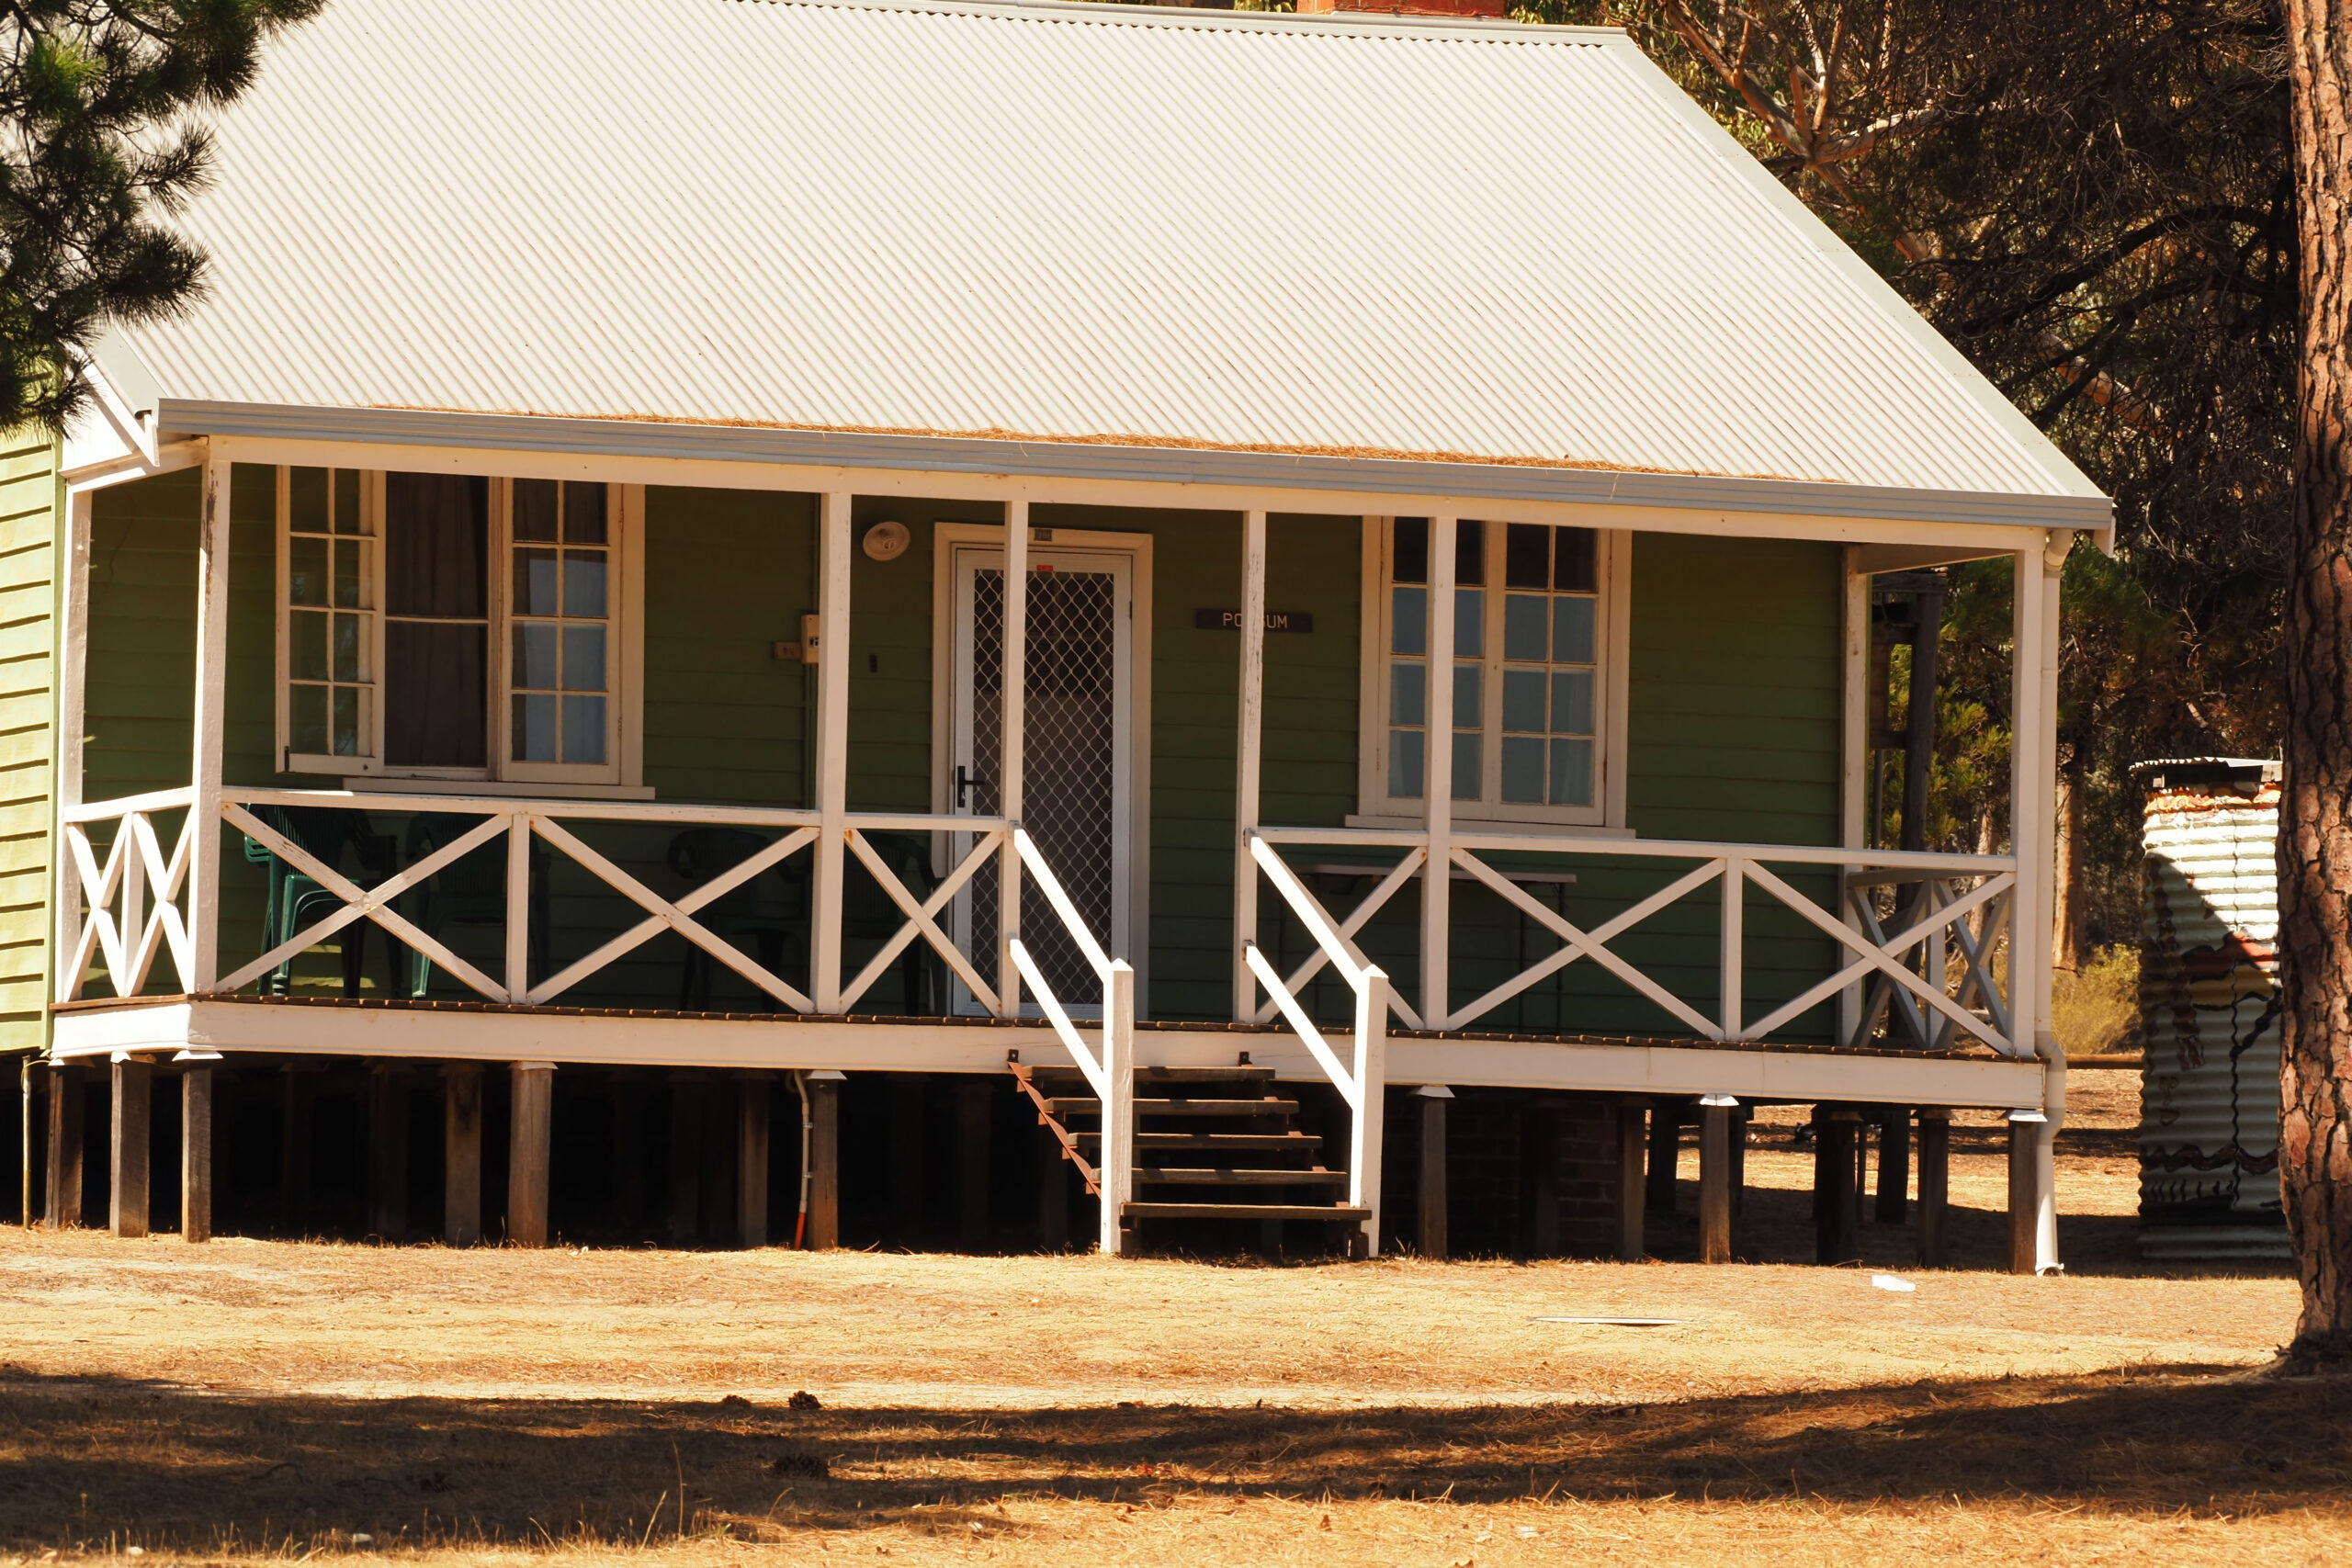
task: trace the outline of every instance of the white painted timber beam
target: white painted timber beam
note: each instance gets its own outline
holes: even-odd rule
[[[820,1018],[684,1019],[514,1009],[349,1007],[201,998],[66,1008],[56,1014],[56,1051],[71,1060],[158,1051],[199,1050],[481,1061],[546,1060],[582,1065],[1001,1072],[1010,1048],[1029,1063],[1063,1060],[1064,1049],[1049,1023],[865,1022]],[[1380,1046],[1385,1081],[1591,1092],[1691,1095],[1725,1092],[1742,1099],[1813,1102],[1824,1100],[2006,1110],[2039,1108],[2044,1087],[2040,1062],[1692,1046],[1609,1045],[1388,1036]],[[1136,1053],[1158,1066],[1229,1066],[1238,1042],[1285,1081],[1328,1082],[1326,1071],[1288,1032],[1237,1034],[1222,1029],[1137,1031]],[[1355,1056],[1351,1032],[1325,1031],[1333,1051]]]

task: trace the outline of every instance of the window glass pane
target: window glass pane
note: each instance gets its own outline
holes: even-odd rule
[[[1485,558],[1485,526],[1477,520],[1462,519],[1456,523],[1456,584],[1484,585],[1486,580]]]
[[[1454,653],[1462,657],[1480,657],[1484,650],[1484,590],[1477,588],[1457,589],[1454,615]]]
[[[1549,599],[1545,595],[1511,594],[1505,597],[1504,659],[1515,661],[1544,661],[1547,657]]]
[[[559,539],[558,514],[558,481],[542,479],[516,479],[512,482],[512,533],[515,540],[554,542]]]
[[[552,689],[559,684],[558,651],[559,627],[550,623],[525,623],[514,626],[512,683],[517,687]]]
[[[1560,597],[1554,600],[1554,660],[1564,663],[1591,663],[1594,660],[1595,600],[1582,597]]]
[[[364,531],[360,495],[360,473],[353,469],[338,469],[334,472],[334,496],[335,532],[345,535],[359,535]]]
[[[1424,731],[1397,728],[1390,730],[1390,795],[1399,798],[1419,798],[1423,795]]]
[[[567,695],[562,698],[562,761],[573,764],[602,764],[605,760],[605,699],[600,695]]]
[[[1392,581],[1396,582],[1426,584],[1428,577],[1429,523],[1427,519],[1400,517],[1394,520],[1392,551]]]
[[[332,714],[334,754],[340,756],[356,756],[360,753],[361,713],[361,691],[355,687],[337,687],[333,689]]]
[[[559,581],[559,552],[553,549],[528,548],[515,550],[512,612],[518,615],[552,615],[560,614]]]
[[[604,625],[573,625],[563,627],[563,688],[574,692],[602,692],[606,686],[606,632]]]
[[[1593,674],[1589,671],[1554,671],[1552,682],[1553,694],[1552,732],[1555,734],[1590,735],[1594,732],[1593,713]]]
[[[1550,586],[1550,558],[1551,530],[1544,525],[1509,525],[1506,534],[1505,586],[1516,589],[1544,589]]]
[[[1427,652],[1427,592],[1425,588],[1399,586],[1392,590],[1392,653],[1419,655]]]
[[[309,754],[322,754],[328,751],[328,687],[315,685],[296,685],[290,688],[290,745],[293,751]]]
[[[334,615],[332,656],[334,678],[339,682],[356,682],[366,678],[363,670],[366,649],[364,644],[365,617],[357,614],[343,613]]]
[[[1502,676],[1502,728],[1509,732],[1541,734],[1545,730],[1545,674],[1539,671],[1506,670]]]
[[[1456,800],[1477,800],[1481,793],[1482,754],[1482,736],[1475,731],[1454,733],[1453,750],[1453,798]]]
[[[1501,739],[1501,800],[1510,804],[1543,804],[1544,796],[1544,771],[1546,742],[1536,737],[1507,736]]]
[[[394,473],[386,476],[384,533],[387,613],[396,615],[480,617],[488,614],[488,480],[477,478]]]
[[[1396,661],[1392,664],[1391,722],[1399,725],[1421,725],[1426,723],[1426,666],[1417,662]]]
[[[1552,739],[1550,804],[1564,806],[1589,806],[1592,802],[1593,741],[1583,739]]]
[[[564,583],[564,615],[572,617],[603,618],[606,614],[606,556],[603,550],[565,550],[563,558]]]
[[[601,545],[607,542],[606,519],[607,488],[602,484],[568,483],[565,487],[563,500],[563,536],[566,543]]]
[[[329,545],[327,540],[297,536],[289,540],[288,596],[289,604],[325,606],[329,597]]]
[[[365,580],[365,545],[355,539],[339,539],[334,542],[334,604],[340,608],[356,608],[362,606]]]
[[[329,532],[329,470],[322,468],[295,467],[289,470],[289,520],[292,530],[322,533]]]
[[[559,756],[559,699],[556,695],[531,694],[513,696],[512,760],[528,762],[555,762]]]
[[[481,624],[393,622],[386,624],[383,690],[386,763],[393,766],[479,767],[487,766],[486,708],[488,628]]]
[[[1457,663],[1454,670],[1453,725],[1457,729],[1477,729],[1483,728],[1483,665]]]
[[[1590,593],[1597,592],[1597,534],[1593,530],[1562,526],[1556,530],[1557,541],[1554,586],[1561,591]]]
[[[329,678],[328,642],[328,616],[325,613],[296,611],[289,615],[289,677],[296,680],[323,681]]]

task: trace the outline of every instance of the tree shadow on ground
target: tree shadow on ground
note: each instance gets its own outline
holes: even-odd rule
[[[2352,1474],[2352,1379],[2285,1379],[2177,1366],[2082,1378],[1932,1383],[1642,1405],[1309,1410],[1126,1405],[1022,1411],[796,1410],[775,1404],[549,1400],[357,1399],[194,1391],[176,1386],[0,1374],[0,1430],[17,1434],[0,1456],[0,1549],[28,1551],[116,1540],[202,1551],[374,1536],[377,1542],[628,1541],[692,1530],[772,1540],[922,1518],[927,1529],[961,1529],[998,1498],[1048,1495],[1144,1503],[1197,1495],[1436,1498],[1471,1505],[1530,1497],[1763,1499],[1814,1496],[1845,1504],[1997,1498],[2080,1503],[2143,1515],[2345,1510]]]

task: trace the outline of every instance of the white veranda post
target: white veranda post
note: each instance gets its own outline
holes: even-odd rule
[[[2016,558],[2013,627],[2012,848],[2019,865],[2011,923],[2011,1049],[2016,1055],[2039,1056],[2045,1064],[2044,1122],[2034,1127],[2035,1268],[2040,1272],[2059,1268],[2054,1185],[2054,1136],[2063,1121],[2066,1068],[2050,1025],[2054,852],[2054,784],[2060,573],[2073,540],[2072,531],[2056,529],[2041,550],[2020,552]]]
[[[83,803],[90,545],[95,494],[87,489],[70,492],[60,579],[65,585],[57,646],[58,720],[54,794],[61,813]],[[51,995],[61,1001],[75,996],[81,977],[72,970],[79,936],[81,888],[74,857],[62,852],[62,834],[56,863],[57,888],[52,925]]]
[[[1252,829],[1260,826],[1262,728],[1267,513],[1252,510],[1244,514],[1238,706],[1233,974],[1233,1017],[1236,1022],[1252,1022],[1256,1008],[1255,980],[1242,955],[1256,935],[1258,894],[1257,867],[1248,841]]]
[[[1000,861],[997,973],[999,976],[1000,1016],[1017,1019],[1021,1014],[1021,981],[1012,952],[1020,936],[1023,869],[1012,829],[1019,828],[1023,811],[1023,731],[1025,708],[1025,637],[1029,504],[1017,499],[1006,503],[1003,570],[999,792],[1000,813],[1009,824]]]
[[[842,916],[846,818],[846,766],[851,608],[852,496],[847,492],[826,492],[820,502],[819,568],[817,761],[817,806],[821,821],[815,849],[811,980],[815,1011],[830,1014],[842,1011]]]
[[[1429,534],[1429,581],[1424,789],[1424,817],[1427,843],[1422,876],[1423,897],[1419,1010],[1425,1028],[1443,1029],[1449,1015],[1449,949],[1454,682],[1456,520],[1453,516],[1431,517]]]
[[[204,463],[199,520],[195,699],[193,714],[192,799],[187,830],[192,837],[187,904],[193,928],[191,991],[211,993],[218,978],[218,906],[227,668],[231,540],[232,464],[216,457]]]

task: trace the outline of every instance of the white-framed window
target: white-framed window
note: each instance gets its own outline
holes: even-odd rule
[[[1453,727],[1442,754],[1457,821],[1622,827],[1625,549],[1621,536],[1606,530],[1462,519],[1455,527],[1454,627],[1451,660],[1431,660],[1429,639],[1430,523],[1424,517],[1367,519],[1364,712],[1362,761],[1363,813],[1369,819],[1412,820],[1421,817],[1426,788],[1430,681],[1440,677],[1452,682]]]
[[[641,490],[602,483],[292,467],[278,469],[278,743],[283,771],[350,776],[625,785],[637,784],[638,606],[641,592]]]

